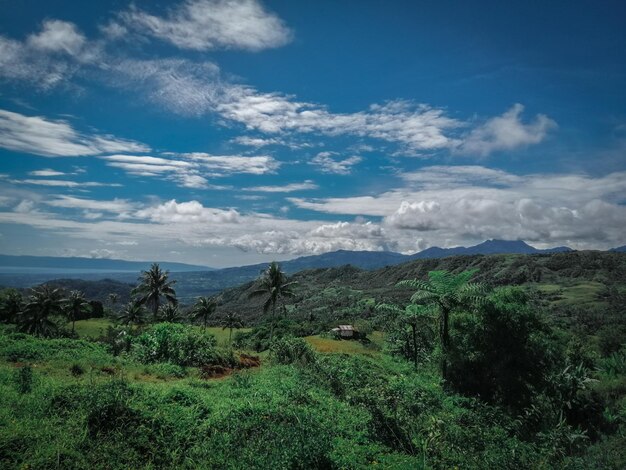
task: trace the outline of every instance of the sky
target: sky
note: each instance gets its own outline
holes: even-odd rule
[[[189,262],[221,268],[346,249],[413,253],[432,246],[448,247],[474,244],[493,238],[524,241],[539,248],[564,245],[577,249],[605,249],[626,244],[626,4],[622,1],[471,1],[266,1],[248,0],[122,1],[0,0],[0,254],[72,256]]]

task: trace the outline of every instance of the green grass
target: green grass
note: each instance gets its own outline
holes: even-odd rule
[[[82,320],[76,321],[75,326],[75,330],[79,337],[84,339],[97,338],[102,335],[106,332],[107,327],[113,325],[113,323],[110,319],[104,318],[91,318],[93,319]],[[71,328],[71,325],[68,326]]]
[[[317,352],[326,353],[359,354],[371,356],[377,356],[381,354],[381,350],[384,337],[382,332],[374,332],[367,337],[372,343],[366,344],[356,340],[337,340],[330,338],[323,338],[318,335],[310,336],[304,338]]]
[[[551,302],[555,305],[568,306],[577,306],[593,304],[597,305],[605,303],[597,297],[605,285],[599,282],[591,281],[587,281],[569,285],[549,284],[528,284],[529,287],[534,287],[542,293],[551,296],[556,296],[551,298]]]

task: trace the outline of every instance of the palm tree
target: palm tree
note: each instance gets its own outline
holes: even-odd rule
[[[260,283],[260,287],[251,293],[250,297],[268,296],[263,305],[263,313],[267,314],[271,307],[271,319],[269,343],[271,344],[273,336],[276,306],[279,301],[282,302],[285,297],[292,297],[294,294],[291,288],[298,282],[287,282],[287,276],[280,270],[280,266],[276,262],[272,262],[263,274]]]
[[[177,281],[168,281],[169,272],[163,272],[157,263],[153,263],[151,267],[148,271],[143,271],[139,281],[139,285],[132,291],[133,295],[140,294],[139,303],[147,305],[152,311],[154,320],[156,320],[162,296],[166,301],[173,305],[177,305],[177,300],[175,291],[172,285]]]
[[[168,304],[161,309],[161,315],[164,321],[173,323],[178,322],[182,319],[181,313],[177,305]]]
[[[234,328],[239,328],[243,327],[243,322],[240,317],[233,313],[229,311],[222,320],[223,329],[229,329],[229,343],[233,344],[232,343],[232,333]]]
[[[68,318],[72,323],[72,334],[75,330],[75,322],[81,315],[84,312],[91,310],[91,306],[90,305],[85,298],[83,293],[79,291],[75,290],[71,291],[68,297],[65,301],[65,312]]]
[[[52,336],[57,328],[56,324],[50,319],[51,316],[63,314],[62,307],[63,301],[61,291],[48,285],[43,285],[33,290],[23,310],[20,314],[19,323],[19,330],[28,333],[39,336]]]
[[[417,335],[418,329],[425,329],[431,330],[431,324],[434,318],[432,305],[423,305],[412,303],[406,306],[404,310],[394,305],[388,304],[381,304],[376,307],[379,310],[387,311],[394,315],[394,319],[402,324],[407,325],[411,328],[412,348],[413,361],[415,370],[418,368],[418,342]]]
[[[474,283],[468,282],[478,270],[474,269],[465,271],[455,275],[446,271],[433,271],[429,272],[427,281],[417,279],[401,281],[397,285],[401,287],[408,287],[417,289],[411,298],[412,303],[436,306],[439,312],[439,333],[442,351],[441,368],[443,380],[447,378],[447,364],[450,345],[449,320],[451,312],[460,308],[471,308],[483,302],[486,289],[485,285],[481,283]]]
[[[204,327],[206,333],[208,319],[214,314],[218,306],[216,298],[212,297],[199,297],[196,302],[193,308],[192,312],[192,316],[195,320],[202,319]]]
[[[117,293],[111,293],[108,295],[108,299],[112,309],[114,308],[114,307],[117,303],[119,298]]]
[[[14,289],[7,289],[2,293],[3,295],[0,304],[0,321],[6,323],[10,323],[14,321],[22,310],[23,306],[23,298],[21,293]]]
[[[145,309],[142,304],[138,301],[134,300],[133,302],[132,300],[123,306],[118,317],[118,321],[123,324],[129,325],[141,325],[144,321],[145,313]]]

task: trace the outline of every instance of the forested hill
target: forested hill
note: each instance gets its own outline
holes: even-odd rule
[[[410,293],[394,287],[397,282],[404,279],[425,278],[430,270],[447,270],[455,273],[468,269],[479,269],[475,279],[491,285],[533,285],[549,293],[557,300],[568,300],[569,296],[580,295],[581,305],[588,301],[600,305],[596,300],[612,288],[621,295],[626,284],[626,254],[615,252],[580,251],[538,255],[487,255],[457,256],[438,259],[417,260],[372,271],[363,270],[350,266],[302,271],[289,278],[298,282],[296,297],[287,301],[293,310],[302,313],[318,311],[336,311],[348,306],[357,309],[367,309],[372,301],[407,302]],[[241,286],[224,290],[221,295],[223,300],[220,310],[236,312],[249,319],[256,318],[261,312],[261,300],[249,299],[249,294],[254,288],[255,282],[249,282]]]

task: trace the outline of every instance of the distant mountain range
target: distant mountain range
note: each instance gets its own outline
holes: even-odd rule
[[[106,278],[121,282],[135,284],[140,271],[148,268],[151,263],[146,262],[82,258],[65,258],[0,255],[0,286],[27,287],[60,278],[72,279],[95,280]],[[411,255],[407,255],[393,252],[351,251],[342,250],[318,255],[301,257],[280,263],[283,270],[290,275],[305,270],[319,268],[329,268],[349,265],[367,270],[372,270],[420,259],[444,258],[461,255],[518,254],[544,254],[574,251],[567,247],[560,247],[543,250],[537,249],[522,241],[489,240],[474,246],[450,248],[433,247]],[[217,269],[180,263],[160,262],[161,268],[171,271],[171,276],[185,292],[182,296],[189,300],[195,296],[210,294],[256,279],[268,263]],[[615,249],[623,251],[624,247]]]
[[[492,254],[536,254],[574,251],[567,247],[558,247],[545,250],[536,249],[523,241],[489,240],[474,246],[449,248],[432,247],[411,255],[406,255],[394,252],[354,251],[341,250],[324,254],[301,257],[280,263],[285,272],[293,273],[306,269],[335,267],[349,264],[364,269],[375,269],[386,266],[398,264],[416,259],[440,258],[459,255]],[[152,263],[148,261],[130,261],[114,259],[67,257],[22,256],[0,255],[0,272],[21,274],[28,273],[72,273],[76,274],[99,273],[121,273],[128,272],[135,275],[140,271],[148,269]],[[170,262],[158,262],[163,269],[173,272],[186,272],[213,271],[225,273],[240,270],[257,274],[267,263],[215,270],[207,266]],[[619,251],[626,247],[613,249]]]
[[[147,261],[131,261],[114,259],[71,257],[16,256],[8,255],[0,255],[0,272],[8,272],[19,273],[43,271],[61,273],[78,270],[85,272],[93,272],[97,271],[108,272],[137,272],[148,269],[152,263]],[[205,271],[214,269],[206,266],[172,262],[158,262],[162,268],[174,272]]]

